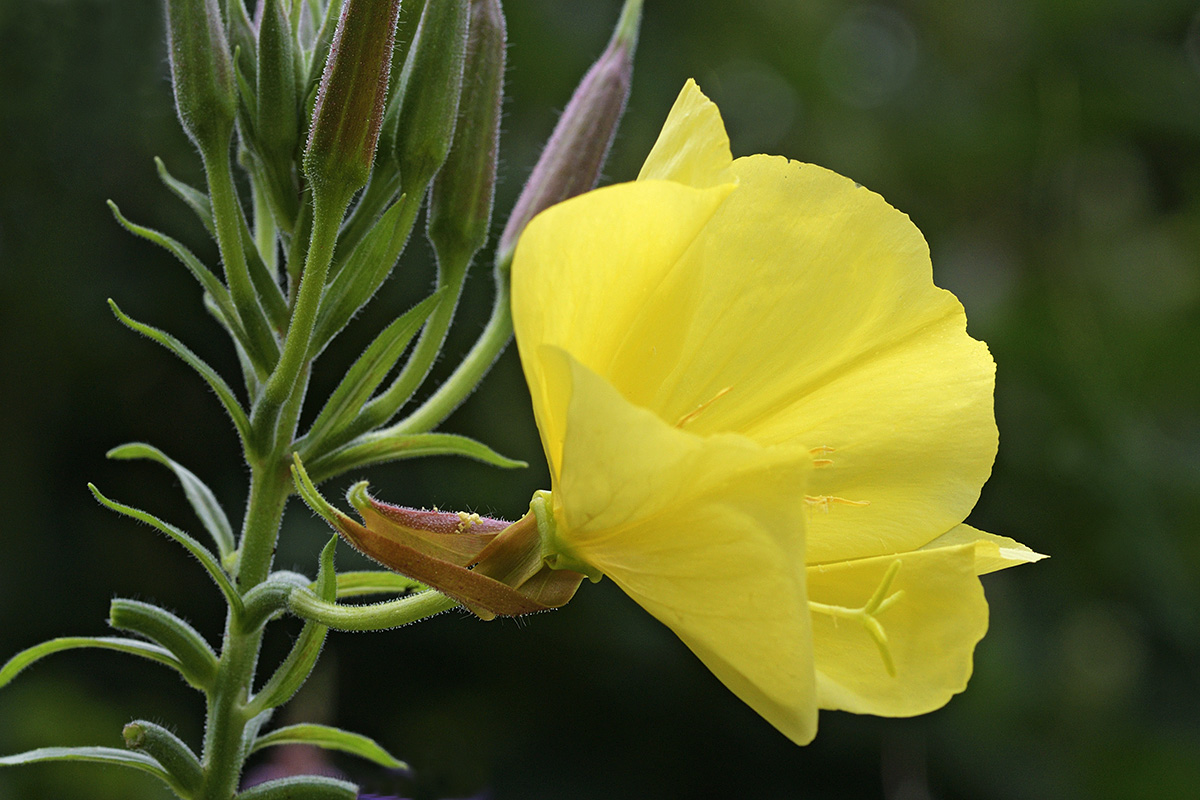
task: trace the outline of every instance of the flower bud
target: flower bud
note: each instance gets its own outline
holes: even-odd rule
[[[395,139],[395,153],[399,166],[402,191],[420,195],[446,159],[454,131],[463,79],[463,69],[470,12],[470,0],[432,0],[426,3],[400,77],[400,92]]]
[[[311,508],[327,520],[349,544],[373,560],[454,599],[486,621],[497,616],[516,616],[558,607],[570,600],[584,576],[567,569],[552,569],[544,562],[541,525],[533,511],[515,523],[459,512],[423,511],[381,503],[367,495],[365,482],[354,485],[346,495],[363,520],[362,525],[336,509],[320,496],[297,458],[293,471],[299,494]]]
[[[300,134],[299,104],[295,60],[295,45],[284,0],[266,0],[259,28],[256,94],[253,148],[263,163],[273,206],[286,229],[290,230],[297,211],[299,187],[293,165]]]
[[[216,148],[228,147],[236,111],[236,97],[233,69],[221,15],[216,0],[166,0],[169,58],[177,110],[182,126],[203,154],[214,153]]]
[[[385,105],[392,48],[400,0],[346,0],[331,44],[312,116],[312,124],[304,158],[305,172],[316,193],[330,193],[344,204],[356,190],[365,185],[370,172]]]
[[[633,60],[641,14],[642,0],[626,0],[621,16],[606,50],[584,76],[559,120],[515,206],[503,232],[497,254],[497,263],[503,265],[509,261],[518,239],[528,221],[545,208],[594,188],[624,110],[632,77]]]
[[[458,118],[449,154],[432,187],[428,233],[439,252],[455,252],[465,261],[485,244],[490,224],[496,175],[505,61],[506,28],[500,0],[471,0],[470,17]]]

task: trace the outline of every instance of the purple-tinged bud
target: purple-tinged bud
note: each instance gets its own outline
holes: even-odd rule
[[[486,243],[490,225],[496,176],[505,62],[506,30],[504,16],[499,0],[470,0],[470,18],[458,118],[449,154],[432,187],[428,233],[440,253],[452,253],[465,262]]]
[[[214,152],[216,148],[228,147],[236,112],[236,96],[233,69],[221,15],[216,0],[166,0],[169,57],[177,110],[182,126],[204,156]]]
[[[584,76],[559,120],[515,206],[503,232],[497,252],[497,265],[509,263],[518,238],[525,227],[534,216],[550,206],[592,189],[596,184],[626,104],[632,77],[633,61],[640,21],[642,0],[626,0],[621,16],[606,50]]]
[[[328,193],[344,206],[354,192],[365,184],[369,176],[385,107],[391,56],[400,0],[345,0],[326,63],[312,116],[312,124],[304,158],[305,172],[316,193]]]

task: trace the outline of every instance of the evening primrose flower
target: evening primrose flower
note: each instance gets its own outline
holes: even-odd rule
[[[985,345],[967,336],[962,305],[933,284],[927,245],[912,221],[869,190],[820,167],[762,155],[733,159],[717,108],[689,80],[635,182],[602,188],[552,207],[533,219],[519,241],[512,266],[515,334],[552,480],[553,530],[543,545],[548,564],[611,580],[678,635],[729,688],[797,744],[814,738],[818,707],[899,717],[938,709],[968,682],[974,647],[987,628],[987,605],[977,575],[1041,558],[1021,544],[962,525],[991,470],[998,439],[993,410],[994,364]]]

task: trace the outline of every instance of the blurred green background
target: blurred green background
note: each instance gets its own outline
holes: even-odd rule
[[[629,110],[605,174],[613,182],[633,178],[683,80],[693,76],[723,110],[736,155],[767,151],[828,166],[875,190],[913,218],[931,243],[936,281],[957,293],[998,363],[999,460],[970,521],[1052,555],[1052,560],[985,578],[993,619],[968,690],[939,712],[907,721],[825,713],[814,745],[793,746],[723,688],[672,635],[608,584],[585,585],[570,606],[552,614],[485,624],[456,612],[399,632],[332,636],[304,712],[368,733],[413,764],[416,778],[399,781],[350,761],[334,760],[369,788],[430,798],[475,795],[508,798],[1171,798],[1193,796],[1200,784],[1200,4],[1190,0],[910,0],[902,2],[648,0]],[[215,639],[222,628],[220,595],[177,546],[97,506],[84,484],[187,527],[193,519],[169,473],[151,464],[106,462],[106,449],[131,439],[152,442],[209,482],[236,518],[244,501],[245,468],[216,399],[170,354],[116,324],[104,303],[111,296],[135,317],[171,330],[221,370],[237,369],[192,280],[167,253],[120,230],[103,204],[111,197],[133,221],[170,232],[215,264],[201,227],[158,183],[151,158],[160,155],[177,176],[199,182],[199,162],[174,119],[159,6],[154,0],[3,0],[0,12],[0,659],[54,635],[103,634],[112,596],[151,599],[179,612]],[[112,653],[82,651],[50,658],[0,691],[0,754],[55,744],[119,744],[122,723],[139,716],[167,724],[194,745],[201,737],[202,704],[172,673]],[[508,210],[574,84],[605,45],[618,0],[509,0],[509,83],[498,210]],[[515,517],[548,481],[514,352],[508,352],[480,391],[446,425],[534,465],[513,473],[445,459],[389,465],[368,474],[382,498]],[[0,771],[0,798],[164,798],[152,779],[89,766],[40,766]],[[395,278],[323,361],[318,393],[379,326],[428,287],[429,245],[415,237]],[[311,572],[326,531],[301,508],[290,512],[278,564]],[[450,350],[461,353],[481,326],[491,299],[488,270],[477,269]],[[269,639],[266,659],[279,659],[298,627],[290,624]]]

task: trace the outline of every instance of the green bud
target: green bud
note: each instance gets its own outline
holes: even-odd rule
[[[507,263],[526,224],[539,212],[550,206],[594,188],[626,104],[632,75],[633,60],[640,20],[642,0],[627,0],[608,47],[583,78],[558,122],[516,204],[503,232],[498,250],[497,264]]]
[[[219,8],[215,0],[166,0],[169,57],[177,111],[184,129],[203,154],[214,152],[216,148],[228,147],[236,111],[236,98],[233,68]]]
[[[343,206],[354,192],[365,184],[370,172],[385,106],[391,55],[400,0],[345,0],[320,84],[304,159],[305,172],[316,194],[331,193]]]
[[[198,759],[191,749],[173,733],[157,724],[142,720],[136,720],[125,725],[122,733],[127,748],[142,752],[155,758],[177,785],[184,790],[184,796],[190,796],[199,789],[203,780],[203,770]]]
[[[400,79],[401,95],[395,137],[395,153],[399,165],[402,190],[409,194],[420,195],[446,159],[454,131],[463,79],[463,71],[470,12],[470,0],[430,0],[426,4],[407,56]]]
[[[253,147],[263,164],[267,177],[271,203],[281,227],[290,232],[298,210],[299,184],[293,165],[300,137],[300,123],[294,43],[284,0],[266,0],[259,29],[256,115]]]
[[[428,235],[440,252],[457,252],[467,260],[486,243],[492,210],[497,164],[505,56],[506,33],[504,16],[499,0],[471,0],[469,26],[458,120],[449,154],[434,183],[431,196]]]

